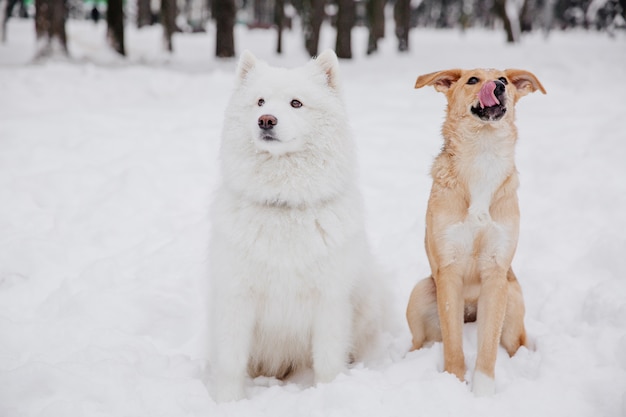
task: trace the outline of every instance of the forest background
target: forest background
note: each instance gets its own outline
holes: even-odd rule
[[[7,23],[11,17],[34,18],[37,41],[36,59],[45,59],[49,56],[70,54],[65,27],[68,18],[107,20],[107,44],[122,56],[126,55],[124,28],[126,24],[136,24],[138,28],[158,24],[162,25],[164,48],[170,52],[174,50],[173,35],[178,32],[202,32],[215,31],[215,57],[232,57],[236,55],[234,25],[240,23],[252,29],[272,29],[277,31],[276,51],[279,55],[283,49],[283,30],[296,30],[296,20],[302,33],[303,47],[311,57],[318,54],[321,24],[327,19],[336,30],[335,51],[340,58],[352,59],[352,29],[356,26],[365,26],[369,32],[367,54],[377,52],[379,40],[385,36],[385,22],[393,22],[398,51],[409,51],[409,31],[415,27],[456,28],[462,30],[478,27],[502,30],[508,43],[519,42],[523,33],[541,30],[548,36],[551,30],[567,30],[580,27],[595,30],[607,31],[610,35],[626,27],[626,0],[0,0],[0,20],[2,24],[2,43],[6,42],[8,37]],[[392,20],[385,19],[385,9],[394,16]]]

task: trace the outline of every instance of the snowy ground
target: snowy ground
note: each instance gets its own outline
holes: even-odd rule
[[[35,32],[30,21],[10,20],[7,45],[0,45],[0,417],[172,416],[372,416],[562,416],[626,416],[626,105],[626,36],[622,32],[615,38],[591,32],[553,33],[547,40],[537,33],[516,46],[505,46],[502,33],[416,30],[411,34],[411,53],[397,56],[391,26],[378,56],[365,57],[366,32],[354,30],[355,60],[342,62],[345,98],[360,152],[361,179],[373,249],[394,293],[395,326],[384,353],[369,365],[358,364],[332,383],[313,387],[307,375],[282,383],[264,378],[249,382],[249,400],[217,406],[204,389],[213,380],[204,360],[206,345],[208,207],[216,181],[216,159],[223,112],[231,88],[236,60],[214,61],[214,35],[177,35],[174,56],[160,52],[160,29],[127,30],[127,61],[116,58],[104,48],[104,26],[71,21],[68,28],[72,61],[32,65]],[[450,67],[518,67],[534,71],[549,92],[525,97],[518,105],[521,234],[514,266],[524,290],[527,309],[526,324],[535,349],[521,349],[514,358],[498,353],[495,397],[477,399],[455,378],[442,372],[441,344],[407,354],[411,339],[403,315],[411,287],[429,272],[422,242],[431,162],[441,145],[439,131],[444,113],[445,98],[431,89],[413,90],[416,75]],[[299,33],[287,34],[285,58],[273,55],[275,33],[237,29],[237,46],[279,65],[298,65],[306,61]],[[464,336],[467,362],[472,369],[476,350],[475,327],[468,325]],[[334,35],[327,27],[321,40],[324,47],[332,46]]]

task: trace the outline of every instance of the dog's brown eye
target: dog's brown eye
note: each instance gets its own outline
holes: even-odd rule
[[[499,80],[500,81],[505,85],[508,85],[508,80],[504,77],[500,77]]]
[[[298,108],[302,107],[302,103],[298,100],[295,100],[295,99],[290,102],[291,107],[296,108]]]
[[[257,103],[259,107],[263,106],[265,104],[265,100],[262,98],[260,98]]]
[[[467,84],[471,85],[476,84],[480,81],[479,80],[477,77],[470,77],[467,82]]]

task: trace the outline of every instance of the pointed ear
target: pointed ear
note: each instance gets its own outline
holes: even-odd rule
[[[339,86],[339,65],[337,57],[334,51],[330,49],[327,49],[318,56],[313,62],[317,65],[322,69],[326,76],[327,83],[332,89],[337,90]]]
[[[515,69],[505,69],[505,74],[510,81],[514,84],[516,88],[518,93],[518,97],[526,96],[526,94],[534,92],[538,90],[545,94],[547,93],[544,88],[535,75],[528,71]]]
[[[240,57],[238,65],[236,72],[238,82],[243,81],[253,69],[257,63],[257,58],[248,50],[244,50]]]
[[[426,86],[433,86],[437,91],[445,93],[449,90],[452,85],[459,80],[462,74],[462,69],[450,69],[452,70],[440,71],[419,76],[416,81],[415,86],[416,89]]]

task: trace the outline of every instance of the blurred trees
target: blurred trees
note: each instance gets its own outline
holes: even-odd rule
[[[403,52],[408,51],[409,45],[409,32],[411,25],[411,0],[396,0],[393,11],[395,24],[395,33],[398,40],[398,51]]]
[[[42,59],[57,54],[68,56],[67,38],[65,28],[65,23],[67,12],[67,8],[65,0],[36,0],[35,28],[37,43],[36,59]]]
[[[385,33],[385,0],[370,0],[366,2],[366,9],[368,29],[369,33],[368,40],[367,53],[368,55],[378,50],[378,41],[384,37]]]
[[[275,22],[277,29],[277,42],[276,53],[281,54],[282,52],[282,38],[283,30],[285,26],[285,18],[286,20],[285,11],[285,7],[284,0],[276,0]]]
[[[234,0],[213,0],[213,8],[212,12],[216,22],[216,44],[215,57],[235,57],[234,34],[234,26],[236,15],[236,9]]]
[[[325,0],[302,0],[300,11],[302,18],[302,26],[304,34],[305,43],[305,47],[310,56],[317,56],[319,45],[319,35],[322,24],[325,17],[325,12],[324,8],[325,4]]]
[[[514,5],[511,5],[511,0],[495,0],[493,9],[495,13],[502,21],[506,36],[507,42],[511,43],[519,41],[520,36],[519,23],[517,20],[518,15]]]
[[[125,56],[124,35],[124,21],[123,0],[108,0],[107,17],[107,40],[112,49],[119,53],[120,55]]]
[[[611,34],[618,30],[626,30],[626,0],[107,0],[0,0],[2,26],[2,40],[6,39],[6,22],[14,13],[14,6],[20,2],[20,16],[28,15],[27,4],[34,2],[37,43],[36,57],[43,58],[57,51],[68,55],[65,22],[67,17],[89,16],[97,22],[102,4],[107,13],[107,42],[120,54],[125,55],[124,35],[125,11],[132,10],[138,28],[160,22],[163,28],[166,50],[173,51],[172,39],[175,33],[184,30],[203,33],[210,17],[214,23],[215,57],[232,57],[236,55],[234,28],[236,22],[245,23],[251,28],[277,28],[277,53],[282,53],[282,35],[284,30],[292,30],[294,21],[298,21],[303,35],[303,47],[312,57],[318,54],[320,29],[323,24],[332,25],[336,30],[336,52],[340,58],[352,58],[352,29],[356,26],[366,26],[369,32],[367,54],[374,53],[378,48],[378,43],[385,35],[385,23],[392,24],[399,51],[407,51],[409,47],[409,31],[415,27],[449,28],[462,30],[478,27],[501,31],[508,42],[518,42],[524,32],[540,30],[547,34],[552,30],[565,30],[578,27],[605,31]],[[160,4],[160,10],[154,10],[155,4]],[[86,14],[87,4],[93,5]]]
[[[21,17],[28,17],[28,13],[24,4],[24,0],[0,0],[0,19],[2,27],[1,30],[0,39],[2,43],[5,43],[7,39],[7,23],[10,17],[14,12],[15,7],[19,2],[19,8],[18,15]]]
[[[153,14],[151,8],[151,0],[137,0],[137,13],[136,20],[138,29],[139,28],[153,24]]]
[[[176,0],[161,0],[161,8],[160,10],[161,22],[163,29],[163,37],[165,49],[169,52],[173,52],[173,43],[172,39],[173,35],[176,31],[176,18],[178,13]]]
[[[354,0],[337,0],[338,6],[337,10],[336,23],[337,34],[336,35],[336,45],[335,50],[338,58],[345,58],[349,59],[352,58],[351,41],[351,32],[355,22],[355,17],[356,9]]]

